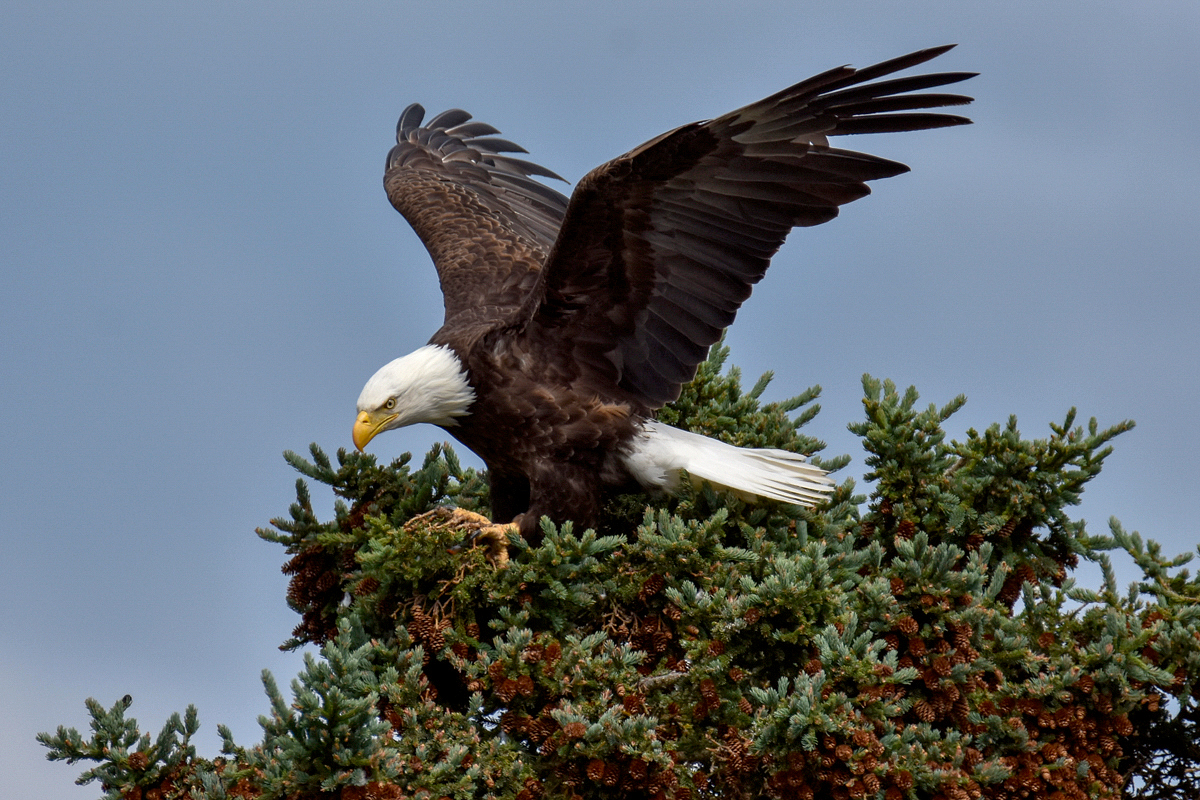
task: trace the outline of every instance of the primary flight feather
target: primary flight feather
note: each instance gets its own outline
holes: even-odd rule
[[[384,430],[426,421],[443,427],[487,464],[494,522],[515,522],[526,540],[538,540],[540,518],[594,525],[604,490],[629,485],[671,491],[682,473],[744,495],[813,506],[832,490],[832,481],[802,456],[784,451],[739,448],[654,421],[654,411],[675,399],[758,282],[791,229],[833,220],[841,205],[867,195],[867,182],[907,172],[906,165],[829,145],[830,136],[916,130],[966,124],[969,119],[926,110],[969,103],[965,96],[924,91],[970,78],[972,73],[942,73],[876,80],[933,59],[951,46],[924,50],[862,69],[835,68],[719,118],[678,127],[595,169],[581,180],[569,200],[536,179],[559,176],[514,154],[526,152],[462,110],[445,111],[423,125],[424,109],[414,104],[402,113],[383,181],[389,198],[427,246],[437,270],[445,306],[444,323],[425,346],[382,367],[362,389],[352,438],[359,449]]]

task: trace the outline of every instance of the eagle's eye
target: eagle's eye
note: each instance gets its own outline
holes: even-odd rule
[[[396,400],[394,397],[388,399],[384,405],[384,409],[390,410],[394,409],[396,405]]]

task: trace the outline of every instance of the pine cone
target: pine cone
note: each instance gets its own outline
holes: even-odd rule
[[[518,682],[512,679],[506,679],[500,683],[496,691],[497,695],[503,703],[509,703],[516,695],[518,691]]]
[[[641,602],[645,602],[649,598],[655,595],[665,587],[665,580],[661,574],[652,574],[643,583],[636,598]]]

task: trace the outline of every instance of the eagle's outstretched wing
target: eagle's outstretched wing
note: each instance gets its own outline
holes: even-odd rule
[[[674,399],[760,279],[792,227],[817,225],[836,217],[839,206],[870,193],[865,182],[907,172],[907,166],[870,155],[828,147],[826,136],[916,130],[968,123],[963,117],[917,110],[967,104],[971,99],[960,95],[915,92],[964,80],[974,73],[929,74],[865,83],[932,59],[951,48],[947,46],[920,51],[859,70],[846,67],[830,70],[720,118],[675,129],[592,171],[576,187],[558,237],[526,310],[531,319],[525,334],[566,350],[581,383],[652,410]]]
[[[472,122],[470,113],[456,109],[445,111],[423,125],[424,109],[415,103],[404,110],[397,125],[397,143],[387,156],[384,185],[392,205],[407,219],[430,252],[439,276],[448,321],[463,313],[495,317],[519,309],[536,283],[537,275],[556,239],[568,199],[530,176],[563,179],[547,169],[507,154],[527,152],[520,146],[494,136],[500,132],[486,123]]]

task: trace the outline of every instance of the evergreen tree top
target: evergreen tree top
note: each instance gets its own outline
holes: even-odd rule
[[[486,482],[445,447],[435,447],[416,468],[407,456],[386,466],[358,453],[286,455],[302,476],[290,514],[258,533],[287,550],[288,602],[302,617],[286,646],[319,645],[286,697],[268,673],[262,743],[242,747],[225,730],[222,756],[200,759],[188,742],[198,724],[194,709],[172,718],[154,740],[125,715],[125,700],[109,709],[91,700],[92,736],[67,728],[39,736],[52,759],[94,762],[80,782],[99,781],[107,798],[193,797],[600,797],[997,798],[1188,797],[1197,789],[1197,678],[1200,674],[1200,582],[1152,543],[1112,522],[1106,534],[1093,534],[1069,513],[1111,452],[1111,440],[1133,424],[1077,426],[1074,409],[1042,439],[1023,439],[1014,419],[948,442],[942,425],[965,401],[920,408],[916,392],[865,377],[865,419],[850,426],[867,450],[869,498],[846,479],[823,508],[747,504],[706,488],[665,500],[613,495],[597,531],[543,523],[544,540],[535,548],[513,535],[509,566],[496,569],[443,508],[486,508]],[[824,446],[798,429],[816,413],[817,388],[783,403],[759,403],[769,375],[744,392],[737,370],[721,373],[728,350],[719,346],[663,420],[739,444],[815,453]],[[1130,552],[1144,576],[1124,593],[1118,591],[1107,551]],[[338,498],[332,521],[313,514],[307,480],[328,486]],[[1071,575],[1081,560],[1099,563],[1105,579],[1097,589],[1078,586]]]

